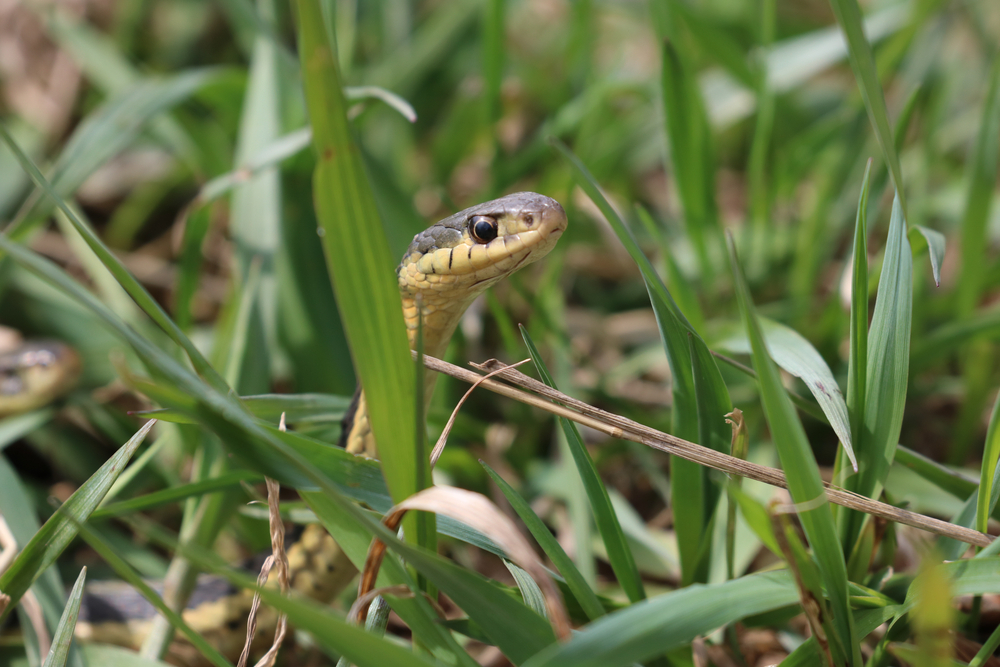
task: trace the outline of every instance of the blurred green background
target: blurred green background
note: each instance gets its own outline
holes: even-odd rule
[[[853,225],[866,162],[874,157],[867,214],[872,304],[888,226],[893,189],[830,5],[819,0],[701,0],[689,2],[333,0],[323,5],[352,103],[351,117],[393,255],[399,258],[416,231],[458,210],[515,190],[533,190],[558,199],[568,211],[570,228],[550,257],[503,282],[469,309],[447,355],[454,363],[527,357],[517,325],[523,323],[544,352],[559,388],[594,404],[671,433],[670,372],[643,282],[621,244],[549,139],[560,138],[580,158],[632,229],[690,322],[712,349],[749,364],[722,236],[733,231],[759,313],[799,331],[821,354],[841,388],[846,388]],[[318,237],[311,193],[315,156],[310,146],[291,6],[268,0],[78,0],[0,4],[0,121],[240,393],[320,392],[349,398],[356,380]],[[997,84],[1000,6],[991,1],[879,0],[862,5],[899,151],[910,223],[939,231],[947,241],[938,285],[916,234],[909,378],[900,444],[940,462],[968,467],[974,479],[999,379],[999,213],[994,199],[1000,118]],[[42,515],[51,513],[46,496],[65,497],[131,435],[138,423],[127,412],[150,406],[120,379],[138,362],[88,311],[9,261],[0,260],[0,323],[29,337],[58,338],[73,345],[83,358],[83,379],[63,402],[26,420],[0,422],[0,445]],[[462,410],[437,479],[491,494],[480,458],[521,486],[593,581],[606,575],[586,502],[551,418],[522,405],[479,391]],[[585,431],[643,574],[668,587],[680,582],[666,456]],[[32,182],[6,148],[0,146],[0,222],[12,236],[63,266],[115,312],[154,341],[164,341]],[[162,443],[126,493],[150,492],[189,479],[196,433]],[[963,503],[899,464],[890,471],[887,495],[917,511],[950,518]],[[776,465],[753,379],[729,365],[719,364],[734,404],[746,412],[753,460]],[[267,543],[264,522],[244,516],[224,531],[235,555]],[[821,465],[833,467],[838,439],[827,423],[802,414],[809,440]],[[465,386],[442,377],[428,418],[435,438]],[[109,528],[154,577],[166,572],[166,558]],[[664,112],[664,48],[681,78],[671,82],[683,111]],[[334,418],[302,427],[316,437],[335,442],[340,426]],[[176,526],[182,513],[173,507],[159,509],[155,519]],[[95,565],[85,549],[64,560]],[[788,386],[808,397],[804,384],[786,375]],[[752,544],[741,555],[744,567],[756,553]]]

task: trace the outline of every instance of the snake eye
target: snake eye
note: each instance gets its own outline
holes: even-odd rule
[[[498,227],[496,219],[492,217],[483,215],[476,215],[471,218],[469,222],[469,231],[473,238],[479,243],[485,244],[496,238],[498,234]]]

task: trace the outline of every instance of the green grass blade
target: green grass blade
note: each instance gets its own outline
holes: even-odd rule
[[[36,185],[43,190],[66,216],[97,256],[132,298],[166,334],[185,351],[197,371],[219,391],[227,391],[228,387],[196,347],[167,314],[162,307],[124,266],[121,262],[100,239],[91,227],[84,222],[62,198],[53,186],[14,141],[4,125],[0,122],[0,137],[17,157],[23,169],[29,174]]]
[[[683,645],[724,625],[748,616],[794,604],[798,601],[798,595],[789,573],[782,571],[751,575],[712,586],[695,585],[659,596],[608,615],[578,630],[569,642],[548,649],[525,663],[524,667],[625,667]]]
[[[144,510],[176,502],[192,497],[196,497],[238,486],[241,482],[256,483],[263,481],[264,476],[259,473],[243,470],[237,470],[224,473],[220,476],[174,487],[147,494],[128,500],[106,505],[95,511],[91,516],[95,520]]]
[[[483,5],[482,54],[485,89],[486,118],[491,127],[501,116],[501,88],[506,49],[505,28],[505,0],[489,0]]]
[[[234,190],[231,201],[230,232],[233,238],[236,279],[244,299],[250,299],[253,307],[246,309],[246,333],[236,329],[233,335],[243,348],[231,355],[226,377],[238,393],[259,393],[269,390],[271,383],[271,355],[276,346],[277,299],[275,265],[282,237],[282,187],[280,171],[274,166],[259,170]],[[281,111],[280,107],[282,70],[280,42],[276,43],[268,33],[273,32],[276,8],[275,0],[257,2],[257,15],[261,23],[272,30],[257,30],[249,66],[249,79],[244,93],[234,162],[245,163],[279,137],[281,130]],[[233,380],[233,362],[241,367],[240,382]]]
[[[966,498],[977,489],[977,482],[964,474],[906,447],[899,445],[896,450],[895,463],[911,469],[925,479],[958,498]]]
[[[850,332],[850,351],[848,365],[847,408],[850,419],[851,434],[856,447],[860,448],[863,436],[862,429],[866,399],[866,380],[868,360],[868,307],[869,291],[867,245],[867,208],[872,161],[870,158],[867,163],[860,193],[854,235],[851,289]]]
[[[564,578],[568,587],[590,620],[595,620],[606,613],[603,606],[578,569],[548,528],[534,512],[524,498],[497,473],[484,462],[480,463],[510,503],[543,551]]]
[[[8,417],[0,420],[0,451],[10,444],[20,439],[25,435],[47,423],[53,418],[55,411],[50,407]]]
[[[871,47],[863,31],[861,11],[856,0],[829,0],[847,42],[849,59],[860,89],[868,115],[900,200],[901,209],[905,214],[906,208],[903,193],[903,185],[902,173],[885,102],[884,94],[879,80],[874,57]]]
[[[27,590],[44,571],[52,564],[75,537],[79,523],[86,520],[96,508],[153,426],[156,420],[150,420],[77,490],[41,528],[0,577],[0,590],[10,597],[10,604],[4,612],[0,613],[0,620],[6,617]]]
[[[648,211],[642,206],[636,205],[635,209],[639,219],[649,234],[656,240],[661,252],[666,271],[666,284],[670,286],[671,294],[675,296],[678,307],[689,322],[692,328],[698,331],[704,330],[705,317],[693,285],[680,270],[672,253],[671,244],[665,239],[661,229]]]
[[[914,253],[919,254],[925,246],[927,247],[932,269],[932,273],[936,286],[940,287],[940,274],[946,250],[946,236],[940,232],[921,225],[912,225],[908,235]]]
[[[413,409],[414,370],[405,333],[400,298],[394,274],[397,259],[392,257],[358,149],[351,135],[336,56],[326,40],[320,7],[316,0],[300,0],[296,3],[304,83],[318,161],[314,177],[314,201],[323,233],[322,239],[338,305],[360,380],[365,389],[372,429],[378,444],[386,481],[394,498],[399,502],[430,483],[429,474],[416,475],[428,467],[416,465],[417,457],[426,458],[427,452],[417,451],[412,426],[415,420],[401,418],[400,411]]]
[[[68,597],[66,607],[54,634],[52,640],[52,645],[42,667],[65,667],[69,655],[70,645],[72,641],[83,595],[83,588],[86,578],[87,567],[83,567]]]
[[[283,413],[287,424],[307,424],[340,423],[351,401],[351,397],[313,393],[304,394],[268,394],[241,396],[240,400],[249,412],[261,420],[277,424]],[[193,423],[191,417],[177,410],[157,409],[135,412],[134,414],[166,421],[181,423]],[[3,423],[0,421],[0,443],[3,442]]]
[[[925,369],[943,356],[951,354],[971,341],[1000,335],[1000,309],[980,310],[963,321],[945,323],[923,336],[921,341],[912,346],[912,365],[914,373]]]
[[[692,369],[699,444],[723,452],[731,450],[731,430],[726,421],[726,415],[732,411],[733,407],[727,387],[723,381],[715,359],[703,341],[689,332],[688,338]],[[703,486],[700,498],[702,505],[702,518],[707,528],[702,534],[697,564],[690,578],[694,581],[707,581],[710,570],[713,534],[712,521],[722,488],[708,477],[705,469],[693,471]],[[684,499],[689,504],[698,502],[697,498],[688,498]],[[678,506],[675,500],[674,509]]]
[[[995,504],[993,484],[998,463],[1000,459],[1000,397],[998,397],[993,409],[989,423],[981,466],[981,474],[978,495],[975,528],[980,531],[986,533],[988,520]]]
[[[218,76],[222,70],[218,68],[207,68],[187,72],[161,80],[153,79],[142,80],[124,90],[105,105],[85,119],[74,133],[53,168],[50,179],[56,193],[65,198],[76,190],[95,169],[130,145],[156,116],[184,101]],[[51,211],[52,202],[33,196],[8,231],[20,230],[23,224],[41,220]]]
[[[565,436],[594,514],[596,524],[608,554],[608,559],[623,590],[633,603],[646,598],[646,594],[635,561],[611,502],[608,492],[601,479],[594,462],[584,444],[575,423],[560,417],[559,422]],[[527,331],[522,324],[521,333],[542,382],[555,389],[554,382]]]
[[[573,169],[577,183],[602,212],[642,274],[665,348],[672,375],[672,434],[694,442],[699,438],[698,425],[699,410],[703,409],[706,415],[718,415],[717,434],[706,446],[719,445],[724,453],[728,451],[729,429],[722,417],[730,408],[720,410],[721,405],[699,407],[695,390],[688,336],[693,335],[696,344],[704,347],[704,342],[686,319],[631,232],[604,196],[593,177],[579,159],[562,142],[554,141],[555,146],[567,160]],[[686,583],[694,582],[698,574],[707,572],[701,563],[709,551],[705,536],[712,513],[705,511],[709,504],[705,499],[715,495],[710,489],[711,481],[706,470],[695,464],[678,457],[671,457],[671,472],[675,527],[678,533],[683,578]],[[724,386],[718,366],[703,366],[711,376],[710,381],[714,387]]]
[[[814,346],[795,330],[780,323],[761,317],[759,320],[770,357],[780,367],[792,375],[801,379],[815,399],[827,421],[833,428],[854,468],[856,464],[851,428],[846,403],[831,370]],[[751,353],[750,343],[743,331],[732,335],[719,343],[722,348],[742,353]]]
[[[865,383],[866,389],[862,438],[863,445],[859,448],[859,474],[846,480],[846,488],[873,498],[881,489],[894,456],[901,428],[907,388],[912,302],[912,256],[906,234],[901,203],[897,196],[894,202],[877,298],[868,338],[868,364]],[[864,516],[849,512],[845,544],[851,547],[859,534]]]
[[[691,66],[671,42],[667,41],[662,48],[662,92],[666,126],[665,130],[670,148],[672,170],[684,212],[686,229],[697,250],[703,274],[710,274],[709,244],[714,238],[716,219],[714,157],[711,148],[711,130],[704,107],[699,84]]]
[[[1000,141],[1000,55],[994,61],[980,125],[968,169],[970,173],[961,230],[961,260],[957,299],[957,312],[960,317],[969,315],[975,310],[981,296],[987,258],[986,251],[988,247],[987,224],[998,172],[998,157],[995,149]]]
[[[34,511],[23,511],[33,506],[32,500],[19,473],[9,464],[6,457],[0,455],[0,511],[12,534],[18,548],[28,544],[40,528]],[[50,631],[55,628],[65,608],[65,588],[57,569],[50,567],[39,575],[31,589],[38,599],[43,611],[47,627]],[[30,653],[39,654],[37,638],[33,632],[26,632],[24,637],[25,647]],[[69,655],[72,667],[83,666],[78,651],[74,647]],[[31,626],[23,612],[19,614],[21,622]]]
[[[788,488],[794,502],[800,506],[798,514],[816,559],[830,603],[836,634],[829,638],[835,659],[854,665],[861,665],[859,648],[854,636],[852,618],[848,601],[846,564],[818,468],[804,431],[790,399],[784,389],[777,368],[768,355],[766,345],[737,256],[734,243],[729,237],[729,249],[740,309],[752,345],[754,363],[768,425],[788,480]]]
[[[867,636],[881,625],[890,621],[901,611],[901,607],[896,604],[874,609],[862,609],[854,612],[854,621],[859,638]],[[821,664],[824,659],[815,637],[811,637],[798,647],[781,662],[782,667],[810,667]]]

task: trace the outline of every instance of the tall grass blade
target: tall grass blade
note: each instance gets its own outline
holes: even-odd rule
[[[239,361],[244,370],[239,384],[230,383],[238,393],[263,393],[270,389],[271,351],[276,348],[277,296],[275,265],[282,239],[282,192],[281,175],[276,166],[259,170],[234,190],[231,203],[230,229],[234,241],[236,281],[252,299],[247,335],[240,336],[246,346]],[[254,14],[266,29],[258,29],[249,66],[249,78],[243,99],[239,130],[234,160],[238,164],[245,163],[271,144],[281,134],[281,116],[280,109],[282,68],[280,59],[281,45],[272,36],[277,4],[274,0],[263,0],[256,3],[257,10]],[[259,273],[258,280],[250,280],[253,272]]]
[[[18,548],[28,544],[40,528],[35,513],[23,510],[32,506],[32,501],[19,474],[8,462],[6,457],[0,455],[0,511]],[[51,567],[42,572],[31,587],[40,604],[44,615],[46,626],[51,632],[56,626],[66,606],[65,586],[56,568]],[[42,658],[39,654],[38,638],[35,633],[26,631],[24,635],[25,648],[28,653],[38,656],[39,663]],[[83,667],[84,664],[77,648],[73,646],[70,653],[70,664],[74,667]],[[30,621],[23,612],[18,614],[23,628],[30,628]]]
[[[982,294],[988,247],[987,225],[997,177],[998,159],[996,147],[1000,142],[1000,56],[996,56],[992,66],[989,87],[986,97],[978,133],[974,144],[972,157],[968,165],[969,179],[961,230],[961,258],[958,289],[957,312],[960,317],[968,317],[976,308]]]
[[[770,357],[781,368],[792,375],[801,379],[816,400],[823,414],[836,433],[853,468],[857,468],[848,411],[843,396],[831,370],[823,358],[811,343],[795,330],[780,323],[764,318],[758,318]],[[750,343],[744,333],[739,332],[719,343],[721,347],[737,352],[752,353]]]
[[[415,409],[412,393],[415,379],[403,322],[401,302],[393,270],[398,261],[391,256],[370,185],[349,127],[336,55],[326,37],[320,4],[317,0],[298,0],[296,4],[304,86],[318,160],[313,182],[316,211],[323,231],[322,240],[339,308],[360,381],[365,390],[372,430],[379,447],[386,483],[397,502],[430,484],[429,468],[416,463],[427,458],[427,452],[417,450],[412,427],[413,419],[400,419],[400,411]],[[409,535],[417,535],[418,530],[406,530]]]
[[[534,512],[524,498],[497,473],[484,462],[480,463],[507,499],[546,555],[556,567],[565,580],[568,587],[590,620],[595,620],[605,614],[603,606],[578,569],[548,528]]]
[[[903,185],[902,173],[887,110],[883,91],[879,79],[873,52],[863,30],[861,11],[857,0],[829,0],[847,42],[849,59],[860,89],[868,115],[899,198],[902,211],[907,211],[903,197]]]
[[[602,212],[642,274],[665,348],[672,375],[672,433],[677,436],[695,442],[699,437],[698,426],[701,414],[714,425],[713,436],[704,446],[719,446],[719,451],[728,452],[729,428],[723,416],[731,410],[731,402],[703,405],[698,402],[692,372],[691,345],[707,348],[703,340],[688,322],[639,246],[633,234],[604,196],[593,177],[579,159],[562,142],[554,141],[554,145],[565,157],[573,169],[577,183]],[[678,457],[671,457],[671,491],[684,583],[690,583],[705,575],[707,566],[701,563],[711,551],[706,536],[713,511],[706,512],[712,497],[717,498],[717,491],[711,490],[712,482],[704,468]],[[721,396],[726,387],[717,366],[713,361],[703,364],[707,386],[713,387],[706,395]]]
[[[846,488],[872,498],[881,490],[893,459],[901,428],[907,388],[912,304],[912,256],[906,234],[901,202],[898,195],[894,201],[878,293],[868,338],[868,362],[865,383],[866,390],[862,431],[862,445],[858,448],[859,474],[846,480]],[[863,516],[848,512],[844,545],[852,546],[860,533]]]
[[[686,228],[698,254],[703,275],[711,275],[711,263],[708,244],[715,239],[716,219],[714,158],[711,148],[711,131],[698,82],[690,64],[686,61],[671,42],[667,41],[662,48],[662,90],[666,127],[674,176],[683,208]]]
[[[748,616],[794,604],[799,599],[792,578],[786,570],[750,575],[716,585],[694,585],[656,597],[608,615],[578,630],[569,642],[551,647],[525,663],[523,667],[625,667],[683,645],[724,625]]]
[[[26,545],[4,573],[0,574],[0,588],[11,600],[6,609],[0,612],[0,622],[5,618],[32,584],[57,559],[76,536],[79,524],[87,519],[97,507],[145,438],[156,420],[150,420],[96,472],[68,498]]]
[[[772,436],[788,480],[788,488],[793,500],[799,507],[797,512],[816,559],[833,615],[832,624],[836,632],[829,640],[835,660],[853,665],[861,665],[860,651],[854,635],[852,616],[848,600],[846,564],[818,468],[804,431],[790,399],[784,389],[776,366],[770,359],[736,252],[734,241],[729,237],[729,250],[740,309],[753,349],[754,366],[757,371],[763,405]]]
[[[76,190],[95,169],[130,145],[156,116],[184,101],[219,75],[221,70],[217,68],[206,68],[186,72],[163,80],[151,79],[142,80],[125,90],[88,117],[73,134],[52,170],[50,179],[56,193],[65,198]],[[8,229],[8,233],[19,233],[24,224],[43,219],[51,210],[52,202],[32,196],[17,218]]]
[[[978,493],[975,528],[980,531],[986,533],[988,520],[996,503],[996,491],[993,487],[995,478],[995,472],[1000,461],[1000,396],[998,396],[993,409],[989,423],[981,465],[981,475]]]
[[[851,435],[855,448],[863,448],[863,428],[866,399],[866,380],[868,360],[868,303],[869,297],[867,239],[867,208],[872,161],[870,157],[866,166],[859,199],[854,233],[851,290],[848,374],[846,404],[850,422]],[[837,473],[844,468],[838,457]],[[859,469],[856,458],[853,467],[854,473]]]
[[[575,423],[563,418],[559,418],[560,425],[564,433],[591,506],[598,529],[608,554],[608,559],[623,590],[633,603],[646,598],[646,594],[637,567],[606,488],[601,480],[595,464],[585,446]],[[542,382],[555,389],[554,383],[535,345],[522,324],[521,333]]]
[[[42,667],[64,667],[68,661],[70,645],[72,641],[83,595],[83,588],[86,578],[87,567],[83,567],[68,597],[66,607],[54,634],[51,648],[48,655],[43,663]]]

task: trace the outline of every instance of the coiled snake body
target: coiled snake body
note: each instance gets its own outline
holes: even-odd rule
[[[567,220],[560,203],[539,194],[522,192],[474,206],[435,223],[413,239],[397,270],[404,315],[411,347],[415,344],[418,321],[423,320],[425,354],[441,357],[464,311],[485,290],[519,268],[546,256],[566,228]],[[105,582],[88,587],[77,628],[77,635],[88,640],[140,647],[155,614],[154,608],[134,590],[120,582]],[[187,622],[226,655],[238,654],[243,642],[243,626],[251,599],[249,592],[236,590],[217,577],[202,575],[183,615]],[[330,601],[350,582],[357,570],[332,539],[319,525],[310,525],[288,550],[293,588],[316,599]],[[368,421],[365,398],[360,388],[344,421],[341,444],[353,453],[375,457],[377,452]],[[183,664],[200,664],[200,658],[191,646],[175,640],[170,659]],[[428,373],[426,395],[429,399],[436,374]],[[261,618],[258,627],[267,627],[267,619]]]

